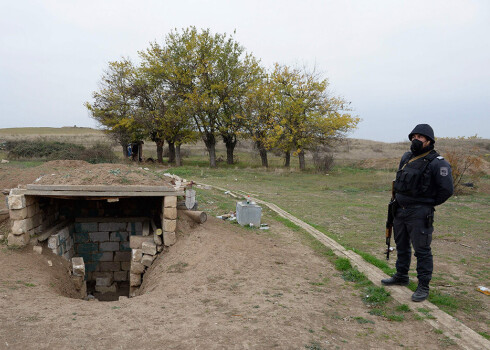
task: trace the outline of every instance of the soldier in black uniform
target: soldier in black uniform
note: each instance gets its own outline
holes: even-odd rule
[[[453,183],[450,164],[434,150],[435,139],[433,130],[429,124],[418,124],[409,135],[409,139],[412,143],[410,147],[411,151],[404,154],[401,160],[394,185],[396,204],[396,211],[393,224],[397,253],[396,268],[397,272],[391,277],[381,281],[383,285],[407,285],[409,281],[408,273],[411,260],[411,245],[413,246],[417,260],[417,267],[418,287],[411,299],[416,302],[425,300],[429,294],[429,283],[432,277],[433,265],[433,259],[431,251],[431,245],[433,229],[434,207],[443,203],[453,194]]]

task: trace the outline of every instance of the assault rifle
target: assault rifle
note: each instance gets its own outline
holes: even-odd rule
[[[396,207],[397,205],[395,196],[394,185],[394,181],[393,180],[392,185],[392,196],[390,201],[388,205],[388,212],[386,224],[386,243],[387,247],[386,254],[386,260],[389,260],[390,248],[390,243],[393,229],[393,225],[394,217],[396,213]]]

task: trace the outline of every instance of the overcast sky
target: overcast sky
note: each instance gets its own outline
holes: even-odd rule
[[[97,126],[83,105],[91,96],[108,62],[125,56],[137,61],[137,51],[146,48],[151,41],[163,42],[170,30],[194,26],[221,33],[232,33],[236,30],[235,39],[270,68],[274,62],[286,65],[316,67],[329,79],[331,92],[352,102],[355,114],[362,118],[359,128],[349,136],[388,142],[404,140],[417,123],[431,123],[438,137],[473,136],[490,137],[490,1],[486,0],[404,0],[294,0],[248,0],[180,1],[134,0],[44,0],[0,1],[0,128],[36,126]]]

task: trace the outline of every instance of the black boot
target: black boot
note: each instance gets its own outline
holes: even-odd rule
[[[412,297],[412,301],[416,302],[420,302],[425,300],[428,298],[429,294],[429,283],[427,282],[423,282],[419,281],[416,291],[413,293]]]
[[[408,275],[400,275],[397,273],[396,273],[391,277],[386,279],[382,279],[381,282],[382,284],[386,286],[397,285],[405,286],[409,284],[409,279]]]

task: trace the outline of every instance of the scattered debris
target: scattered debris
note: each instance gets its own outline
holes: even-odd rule
[[[478,291],[486,295],[490,295],[490,288],[484,287],[485,286],[480,286],[477,288],[477,292]]]
[[[42,246],[33,246],[33,251],[38,254],[42,254]]]
[[[3,164],[9,163],[9,161],[5,159],[2,159],[1,162]]]
[[[34,182],[37,182],[41,180],[44,176],[45,175],[41,175],[41,176],[37,178]]]
[[[47,261],[48,265],[48,266],[52,267],[53,265],[52,261],[50,260]]]
[[[236,213],[234,212],[229,212],[229,213],[217,216],[217,218],[224,220],[227,220],[231,221],[236,220]]]
[[[264,230],[269,230],[269,228],[268,224],[263,223],[261,224],[259,229]]]

